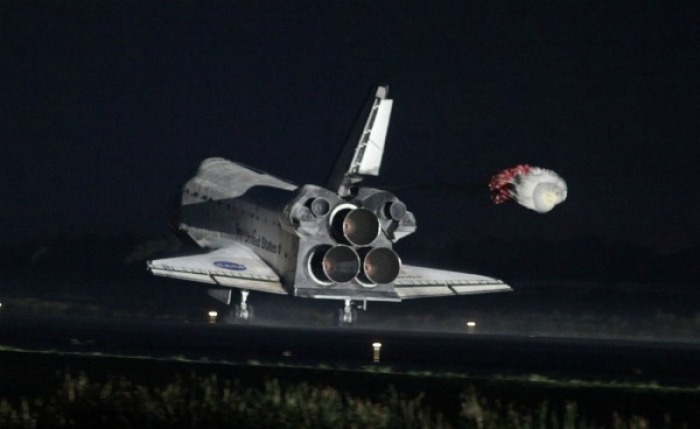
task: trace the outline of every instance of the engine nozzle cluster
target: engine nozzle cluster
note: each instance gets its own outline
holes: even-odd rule
[[[326,189],[305,185],[300,191],[298,197],[286,206],[282,216],[288,220],[287,228],[301,238],[300,251],[305,255],[303,261],[306,279],[318,285],[327,286],[352,283],[351,287],[373,288],[377,286],[390,284],[396,280],[401,269],[401,259],[392,248],[392,243],[415,230],[415,222],[411,213],[407,211],[406,206],[394,196],[386,191],[364,188],[351,200],[341,198]]]

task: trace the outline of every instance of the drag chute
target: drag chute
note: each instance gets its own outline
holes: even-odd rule
[[[550,211],[557,205],[567,199],[567,186],[565,181],[554,171],[525,164],[521,164],[501,171],[492,177],[489,187],[492,192],[492,199],[497,205],[512,200],[525,207],[540,213],[545,213]]]

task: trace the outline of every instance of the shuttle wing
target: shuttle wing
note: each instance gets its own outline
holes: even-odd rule
[[[402,300],[407,299],[484,293],[511,291],[511,287],[497,279],[479,275],[427,268],[403,265],[399,275],[394,283],[396,291]]]
[[[243,244],[232,242],[225,247],[205,254],[154,260],[148,262],[148,269],[155,275],[186,280],[202,282],[221,286],[272,293],[288,294],[282,286],[278,275],[250,249]]]

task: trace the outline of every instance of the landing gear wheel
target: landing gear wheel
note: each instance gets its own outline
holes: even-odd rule
[[[357,320],[357,310],[351,310],[350,314],[346,314],[343,309],[339,309],[337,316],[337,325],[340,327],[351,327]]]
[[[246,305],[244,308],[240,305],[235,305],[232,311],[232,317],[235,322],[240,323],[246,323],[252,321],[254,318],[254,308],[250,305]]]
[[[241,300],[239,304],[234,305],[227,318],[226,319],[226,323],[248,323],[254,319],[254,310],[252,306],[247,303],[247,298],[249,294],[249,291],[241,290]]]
[[[357,311],[352,308],[350,300],[345,300],[345,304],[344,308],[338,310],[337,325],[341,327],[348,327],[353,325],[357,320]]]

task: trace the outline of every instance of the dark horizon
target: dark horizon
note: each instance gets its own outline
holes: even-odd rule
[[[485,238],[471,243],[456,237],[450,241],[438,243],[421,240],[408,240],[398,243],[395,248],[405,263],[459,271],[475,272],[500,278],[511,284],[543,283],[596,283],[608,287],[632,285],[662,285],[669,290],[678,287],[688,292],[700,293],[696,283],[700,270],[697,261],[700,256],[700,246],[670,253],[659,253],[650,248],[627,242],[611,242],[591,237],[562,240],[513,239]],[[105,281],[134,278],[151,279],[146,269],[146,260],[178,255],[204,252],[193,243],[184,242],[173,234],[141,236],[124,232],[47,237],[44,241],[0,245],[0,274],[7,280],[15,279],[34,280],[49,279],[53,281],[77,279],[100,278]]]

